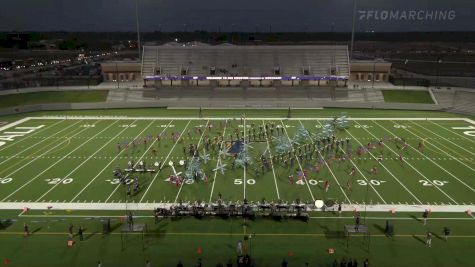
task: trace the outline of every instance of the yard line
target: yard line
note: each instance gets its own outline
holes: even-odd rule
[[[427,128],[422,127],[418,125],[411,121],[409,121],[409,122],[426,130],[437,136],[442,139],[448,142],[473,155],[475,155],[475,153],[472,152],[459,145],[454,142],[451,141],[447,138],[443,137]],[[448,149],[449,149],[454,152],[460,156],[460,154],[455,151],[451,149],[447,146],[444,144],[440,142],[435,140],[435,142],[439,143],[440,144],[444,147]],[[433,146],[431,142],[428,143],[431,144]],[[421,133],[420,131],[417,132]]]
[[[430,183],[442,193],[456,204],[459,205],[457,202],[438,186],[435,184],[430,180],[422,173],[405,159],[403,157],[403,161],[420,175],[427,181]],[[393,149],[386,145],[384,146],[387,148],[397,156],[399,156],[399,154],[393,150]],[[366,131],[375,138],[377,138],[377,137],[365,128],[361,127],[363,129]],[[383,128],[395,137],[397,137],[395,135],[384,128]],[[372,122],[377,124],[378,125],[375,121],[372,120]],[[362,125],[357,122],[355,122],[359,125]]]
[[[82,189],[79,193],[70,200],[70,202],[72,202],[85,190],[86,190],[93,181],[98,178],[98,176],[102,174],[109,166],[111,164],[126,150],[124,149],[122,149],[104,168],[84,187]],[[132,141],[138,138],[148,127],[147,125],[137,136],[135,136],[128,144],[132,143]],[[134,124],[138,120],[135,120],[129,124],[129,126]],[[129,129],[129,127],[124,127],[124,129],[120,132],[122,132],[127,129]]]
[[[221,155],[219,154],[223,147],[224,143],[224,138],[227,126],[227,120],[225,120],[225,124],[222,136],[223,141],[221,142],[220,149],[218,152],[218,160],[216,166],[214,175],[213,182],[210,195],[209,202],[211,202],[214,189],[216,179],[218,170],[217,169],[219,165],[221,162]]]
[[[359,168],[353,161],[350,156],[350,161],[352,165],[356,168],[361,175],[367,182],[367,183],[379,197],[384,203],[384,204],[388,204],[387,203],[382,197],[379,193],[374,187],[371,182],[370,182]],[[340,150],[344,153],[346,152],[340,146]],[[320,122],[321,121],[316,121],[320,124],[319,125],[323,126],[322,125]],[[300,124],[303,126],[303,124],[299,119]]]
[[[79,123],[81,122],[79,121],[63,129],[40,141],[31,146],[28,147],[7,159],[1,162],[0,163],[1,164],[5,163],[6,162],[24,152],[50,139],[51,137],[56,135],[62,132]],[[17,164],[12,164],[14,165],[10,165],[7,169],[11,167],[11,166],[15,166]],[[37,152],[37,151],[30,153],[33,154]],[[23,139],[18,142],[25,140],[26,139]],[[2,170],[2,171],[3,172],[5,169]]]
[[[62,157],[54,163],[31,179],[13,192],[0,201],[4,201],[29,184],[35,180],[44,173],[53,167],[71,154],[80,148],[84,145],[89,141],[92,139],[88,139],[87,141],[81,144],[67,154]],[[83,129],[79,131],[75,134],[70,137],[71,138],[77,135],[90,128],[86,127],[83,128]],[[32,160],[31,162],[27,164],[22,166],[21,168],[17,169],[17,171],[25,166],[36,160]],[[44,154],[55,148],[56,146],[43,153]],[[64,142],[63,140],[62,142],[57,145],[58,146]],[[99,122],[100,121],[96,121],[95,124]]]
[[[154,182],[158,176],[161,170],[167,161],[167,160],[171,154],[177,144],[183,135],[183,134],[187,128],[191,121],[190,119],[181,133],[179,137],[173,146],[170,150],[168,154],[162,164],[160,168],[157,172],[156,174],[147,188],[143,195],[139,201],[139,204],[143,200],[145,196],[148,192]]]
[[[51,188],[47,191],[41,196],[37,199],[36,198],[35,202],[38,202],[51,191],[56,187],[62,183],[62,181],[69,177],[72,174],[83,165],[90,159],[105,147],[111,142],[118,136],[128,128],[125,128],[118,133],[102,146],[98,149],[91,155],[84,160],[79,165],[66,175],[57,183]],[[120,120],[116,120],[100,132],[91,138],[93,138],[111,127],[119,121]]]
[[[16,142],[11,143],[11,145],[6,146],[1,149],[0,148],[0,152],[4,150],[25,140],[29,139],[35,135],[40,133],[47,129],[51,128],[56,125],[66,120],[63,119],[55,123],[43,128],[38,131],[33,133],[30,135],[26,136],[26,137],[21,139]],[[48,139],[48,136],[47,138],[44,139]]]
[[[417,149],[412,146],[409,145],[409,148],[410,147],[421,155],[428,159],[431,162],[435,165],[437,166],[448,174],[461,183],[474,192],[475,192],[475,190],[450,172],[434,161],[433,160],[422,153]],[[404,130],[421,139],[422,138],[411,131],[406,128],[404,128]],[[473,169],[462,162],[446,153],[445,154],[453,158],[467,167],[473,170]],[[392,133],[384,127],[375,122],[376,124],[390,133],[392,134],[394,133]],[[440,151],[444,152],[443,150],[439,149]]]
[[[202,133],[198,142],[195,152],[193,156],[195,156],[198,151],[198,149],[200,146],[200,144],[205,133],[207,128],[208,128],[209,120],[207,120],[205,127],[205,128]],[[185,183],[186,182],[182,182],[178,191],[175,199],[174,202],[177,202],[177,200],[180,194],[181,190]]]
[[[275,171],[272,158],[271,149],[269,144],[269,140],[267,134],[267,132],[265,132],[266,139],[267,145],[267,149],[269,152],[270,160],[273,174],[275,185],[277,196],[280,201],[280,196],[278,187],[276,178]],[[263,128],[265,128],[264,120],[262,120]]]
[[[243,194],[244,198],[242,199],[246,199],[246,174],[247,170],[246,166],[247,164],[245,160],[243,170],[244,170],[243,181]],[[246,145],[246,119],[244,116],[243,121],[243,137],[244,145]],[[247,152],[248,154],[248,151]]]
[[[6,176],[4,177],[8,177],[14,174],[30,164],[41,158],[41,157],[45,155],[49,152],[62,144],[70,138],[75,136],[79,133],[77,133],[70,137],[66,137],[66,140],[64,140],[60,142],[56,145],[49,149],[30,161],[18,168],[17,169]],[[81,121],[76,122],[78,123],[72,124],[75,125],[81,122]],[[10,168],[8,167],[4,169],[4,170],[8,170]],[[84,128],[82,131],[88,128]],[[3,173],[3,170],[0,172],[1,173]]]
[[[134,169],[146,154],[153,146],[157,140],[158,139],[155,139],[144,152],[141,156],[135,163],[133,166]],[[105,201],[105,203],[109,201],[109,200],[114,194],[121,185],[120,183],[119,183]],[[156,120],[152,120],[147,127],[144,128],[138,136],[152,125]],[[173,121],[170,121],[168,125],[163,129],[160,135],[166,130],[171,123]],[[126,201],[127,203],[127,199],[126,197]]]
[[[281,126],[282,126],[284,130],[286,135],[289,142],[290,144],[291,142],[291,148],[293,152],[294,150],[294,148],[286,129],[286,128],[282,120],[280,120],[281,122]],[[315,202],[315,199],[311,190],[308,184],[307,178],[304,175],[305,180],[305,184],[306,184],[313,201]],[[302,173],[303,173],[303,169],[297,156],[295,154],[295,159],[296,159]],[[350,204],[351,202],[345,193],[345,195],[346,197]],[[337,182],[338,184],[338,181]]]
[[[469,138],[462,134],[460,134],[457,132],[453,130],[448,129],[439,124],[432,121],[428,121],[431,122],[433,124],[434,124],[443,129],[464,138],[465,139],[473,143],[475,143],[475,140],[473,140]]]
[[[423,204],[405,185],[386,167],[383,163],[377,160],[377,159],[371,151],[368,151],[369,153],[372,157],[375,160],[399,183],[413,198],[419,202],[419,204]],[[352,138],[362,146],[365,146],[356,138],[346,129],[345,130]]]

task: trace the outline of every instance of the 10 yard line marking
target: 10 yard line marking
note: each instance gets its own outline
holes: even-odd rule
[[[435,123],[431,121],[428,122],[432,122],[430,123],[434,124],[443,129],[444,129],[449,132],[457,135],[458,136],[462,137],[467,140],[473,143],[475,143],[475,141],[469,138],[464,135],[460,134],[457,132],[450,129],[448,129],[444,127],[439,124]]]
[[[142,154],[141,156],[135,163],[132,167],[135,168],[146,154],[153,146],[157,140],[158,139],[155,139]],[[109,201],[110,197],[111,198],[121,185],[119,182],[112,192],[105,201],[105,203]],[[156,120],[152,120],[141,132],[139,135],[142,133],[152,125]],[[170,121],[168,125],[167,125],[162,132],[166,130],[171,123],[173,121]],[[126,205],[127,203],[127,196],[126,198]]]
[[[99,152],[111,142],[127,128],[123,128],[125,129],[121,131],[112,138],[102,146],[98,149],[91,155],[84,160],[70,172],[66,175],[57,183],[51,188],[42,195],[42,196],[35,200],[35,202],[38,202],[50,192],[55,188],[61,184],[63,180],[67,178],[87,162],[95,155]],[[99,135],[114,125],[118,122],[120,121],[116,120],[104,129],[99,132],[89,139],[92,139]],[[89,140],[85,142],[89,142]]]
[[[276,178],[275,171],[273,163],[271,151],[267,134],[266,130],[265,132],[267,147],[267,148],[269,152],[270,159],[273,175],[274,180],[276,189],[277,196],[280,201],[280,196],[278,187]],[[265,128],[264,120],[262,120],[263,127]]]
[[[190,119],[181,133],[179,137],[173,146],[170,150],[164,161],[149,185],[143,195],[139,201],[141,203],[148,192],[154,182],[158,176],[161,170],[165,164],[168,158],[171,154],[175,147],[176,146],[183,135],[183,134],[187,128],[191,121]]]
[[[292,151],[293,153],[294,149],[294,148],[292,144],[291,143],[291,141],[286,129],[286,128],[282,120],[279,121],[281,121],[281,125],[284,129],[284,131],[286,135],[288,140],[291,145]],[[306,184],[313,201],[315,202],[315,199],[311,190],[308,184],[307,179],[305,176],[305,184]],[[295,155],[294,154],[295,159],[296,159],[302,173],[303,175],[303,169],[297,156]],[[351,202],[348,198],[344,192],[343,192],[350,204],[351,204]],[[338,181],[337,182],[338,184]]]
[[[114,162],[125,150],[126,149],[122,149],[104,168],[90,181],[89,182],[86,186],[82,188],[82,190],[71,199],[70,202],[72,202],[84,191],[88,188],[90,184],[102,174],[108,166]],[[132,143],[132,142],[140,136],[148,127],[147,125],[135,138],[133,138],[128,144]],[[134,120],[134,121],[127,125],[129,125],[129,126],[134,124],[138,120]],[[129,129],[129,127],[124,127],[124,128],[121,132],[126,131],[124,130]]]
[[[450,196],[438,186],[436,185],[431,181],[423,174],[416,168],[406,160],[403,157],[403,161],[407,163],[407,165],[411,167],[414,170],[427,181],[430,183],[442,193],[456,204],[458,205],[458,202],[457,202]],[[389,133],[396,137],[394,134],[383,127],[382,127],[374,121],[372,122],[376,124],[385,130]],[[370,132],[365,128],[362,127],[362,129],[363,129],[375,138],[377,138],[375,135]],[[386,145],[385,147],[386,147],[390,150],[397,156],[399,156],[393,149]],[[360,125],[362,125],[358,123],[359,122],[356,122]]]
[[[356,168],[360,174],[367,182],[367,183],[379,197],[384,203],[384,204],[388,204],[387,203],[382,197],[379,193],[370,182],[363,173],[360,169],[353,161],[350,156],[350,161],[353,166],[356,167]],[[340,146],[340,150],[344,153],[346,152]],[[320,122],[321,121],[316,121],[320,124],[319,125],[323,126],[322,125]],[[300,121],[299,121],[301,124],[303,126],[302,122]]]
[[[1,148],[0,151],[2,151],[15,145],[16,145],[21,142],[27,140],[33,136],[37,134],[42,133],[44,130],[49,129],[58,124],[65,121],[64,119],[63,119],[40,130],[26,137],[21,139],[16,142],[11,143],[11,145]],[[36,144],[27,148],[28,149],[34,147],[37,143]],[[53,135],[60,133],[58,132],[54,134]],[[44,139],[48,139],[48,136],[47,138]],[[39,142],[40,143],[44,141]],[[22,153],[24,151],[23,149]]]
[[[198,151],[200,144],[205,133],[208,128],[209,120],[207,120],[205,127],[205,128],[202,133],[198,142],[195,153],[194,154],[192,157],[194,157]],[[183,181],[181,184],[176,196],[175,200],[173,201],[176,203],[181,191],[183,186],[184,186],[185,182]],[[203,174],[205,175],[204,172]],[[185,156],[186,158],[186,155]]]
[[[394,178],[411,196],[421,204],[424,204],[405,186],[382,162],[378,161],[374,155],[371,151],[368,151],[368,152],[372,157],[375,160]],[[356,138],[346,129],[345,130],[352,138],[354,140],[360,144],[361,146],[365,146]]]
[[[425,155],[415,148],[409,145],[409,147],[410,147],[417,152],[425,157],[431,162],[435,165],[437,166],[455,179],[464,185],[472,191],[475,192],[475,190],[450,172],[434,161],[430,158]],[[381,125],[376,122],[373,123],[375,123],[382,128],[391,134],[395,135],[394,134]],[[413,133],[412,131],[405,129],[406,131],[419,138],[421,138],[421,137]],[[446,155],[448,155],[447,152]]]
[[[82,147],[88,141],[86,141],[67,154],[61,158],[44,170],[31,179],[13,192],[1,200],[2,201],[4,201],[29,184],[35,180],[44,173],[53,167],[65,158],[74,152],[78,149]],[[86,128],[84,128],[75,134],[70,137],[71,138],[77,135],[90,128],[84,127]],[[49,150],[43,153],[44,154],[48,152],[58,146],[64,142],[63,140],[62,142],[57,145]],[[96,121],[95,124],[99,122],[100,121]],[[34,161],[34,160],[30,162],[30,163]],[[24,165],[25,166],[29,164]]]
[[[227,126],[227,120],[225,120],[225,124],[222,136],[223,141],[221,143],[220,148],[218,152],[218,160],[216,166],[214,175],[213,182],[210,194],[209,202],[211,202],[213,193],[216,180],[218,169],[217,169],[219,165],[221,162],[221,155],[219,154],[223,147],[224,143],[224,138]]]

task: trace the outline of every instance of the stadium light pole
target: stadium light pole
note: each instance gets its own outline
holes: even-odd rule
[[[136,24],[137,38],[138,56],[139,62],[141,59],[141,50],[140,33],[139,25],[138,8],[138,0],[136,0],[135,3],[136,7],[135,10]]]
[[[357,0],[353,0],[353,10],[352,27],[351,37],[350,50],[350,59],[354,58],[353,57],[354,39],[355,32],[356,16]]]

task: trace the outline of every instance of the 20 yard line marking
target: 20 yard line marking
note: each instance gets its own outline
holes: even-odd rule
[[[382,163],[383,162],[377,160],[373,153],[370,151],[368,151],[371,156],[375,161],[376,159],[378,163],[402,186],[411,196],[421,204],[423,204],[405,185]],[[346,129],[345,130],[352,138],[354,140],[364,147],[364,145],[356,138]]]
[[[173,146],[170,150],[164,161],[149,185],[143,195],[139,201],[140,202],[142,202],[148,192],[156,179],[158,176],[161,170],[167,161],[168,157],[170,156],[176,145],[177,145],[191,121],[190,119],[181,133],[179,137]]]
[[[99,152],[111,142],[115,140],[116,137],[122,133],[126,128],[124,128],[124,130],[122,130],[118,133],[112,138],[97,150],[85,160],[82,161],[79,165],[66,175],[57,183],[40,197],[36,200],[35,199],[35,203],[39,201],[55,188],[59,185],[72,174],[78,169],[91,159],[94,156]],[[94,138],[114,125],[119,121],[117,120],[116,120],[104,129],[92,137],[91,139],[95,139]]]
[[[216,180],[218,169],[217,169],[219,165],[221,162],[221,156],[218,150],[218,158],[214,174],[213,182],[210,194],[209,202],[211,202],[214,190]],[[220,147],[220,151],[222,150],[224,143],[224,137],[225,135],[228,122],[229,121],[225,120],[225,124],[222,136],[223,141],[221,143]]]
[[[313,201],[315,202],[315,199],[309,185],[308,184],[307,178],[305,176],[305,184],[306,184]],[[286,128],[282,120],[279,121],[281,121],[281,125],[284,129],[284,131],[286,135],[289,142],[290,144],[291,142],[291,141],[286,129]],[[294,154],[295,159],[296,159],[300,169],[303,174],[303,169],[297,156],[295,155]],[[351,202],[344,192],[343,192],[346,198],[349,202],[351,205]],[[294,148],[292,144],[291,149],[292,147],[292,153],[294,150]],[[337,182],[338,184],[338,181]]]
[[[267,132],[265,132],[267,147],[267,148],[269,152],[270,159],[273,175],[276,191],[278,199],[280,200],[280,196],[278,187],[276,177],[275,171],[272,158],[271,149],[269,144],[269,140],[267,134]],[[265,130],[265,125],[264,120],[262,120],[263,127]]]
[[[194,157],[198,151],[199,148],[203,137],[206,132],[208,128],[209,120],[207,120],[205,127],[201,135],[196,148],[195,154],[192,156]],[[182,182],[175,198],[174,202],[176,203],[179,196],[181,192],[183,185],[184,187],[185,182]]]
[[[350,161],[353,166],[356,167],[356,168],[360,174],[367,182],[367,183],[379,197],[384,203],[384,204],[388,204],[387,203],[382,197],[378,191],[376,190],[372,184],[363,173],[360,169],[353,161],[350,156]],[[340,146],[340,150],[344,153],[346,152]],[[319,122],[321,121],[316,121],[318,122],[321,127],[323,125]],[[302,122],[300,121],[299,121],[302,126],[304,126]],[[309,137],[310,139],[310,136]]]
[[[35,180],[44,173],[53,167],[60,162],[65,158],[80,148],[89,141],[90,140],[88,140],[77,147],[61,158],[44,170],[31,179],[13,192],[0,201],[4,201],[29,184]],[[71,137],[78,135],[84,131],[91,128],[86,127],[81,130],[72,136]],[[58,144],[58,145],[43,153],[44,154],[48,152],[63,143],[64,141]],[[99,122],[100,121],[96,121],[95,124]],[[34,161],[34,160],[30,162],[30,163]],[[25,166],[29,164],[24,165]]]
[[[435,184],[430,180],[422,173],[416,168],[406,160],[403,157],[403,161],[407,163],[408,167],[409,166],[414,170],[422,177],[431,184],[442,193],[456,204],[459,205],[456,201],[438,186]],[[390,147],[386,145],[384,146],[387,148],[397,156],[399,156],[400,155],[396,152]],[[382,127],[377,123],[375,121],[371,121],[376,124],[380,127],[384,129],[395,137],[398,137],[394,135],[394,134],[383,127]],[[377,137],[365,128],[361,127],[363,129],[375,138],[377,139]],[[361,125],[357,121],[358,125]]]
[[[158,139],[155,139],[148,147],[141,156],[136,162],[133,166],[133,168],[135,168],[143,158],[146,154],[153,146]],[[121,185],[120,183],[119,183],[105,201],[105,203],[109,201],[110,197],[111,198]],[[170,121],[167,126],[163,129],[160,135],[168,128],[172,121]],[[146,128],[147,129],[157,120],[152,120],[152,122],[143,130],[144,132]],[[126,201],[127,203],[127,199],[126,197]],[[135,200],[132,201],[135,202]]]

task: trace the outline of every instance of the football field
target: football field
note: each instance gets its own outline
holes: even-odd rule
[[[324,132],[335,118],[267,118],[264,111],[262,118],[224,117],[219,118],[175,117],[50,116],[27,117],[0,128],[0,209],[13,209],[108,210],[147,210],[180,202],[215,202],[221,197],[224,201],[295,202],[313,203],[317,199],[330,203],[342,203],[345,210],[366,208],[373,211],[421,211],[427,207],[435,211],[466,211],[475,208],[475,122],[465,118],[348,118],[345,127],[336,127],[331,137],[324,137]],[[122,181],[113,175],[116,167],[129,175]],[[193,164],[200,172],[189,177],[189,167]],[[139,184],[137,190],[129,191],[137,179]],[[147,171],[127,172],[130,167]],[[241,157],[245,157],[244,164],[238,164]]]

